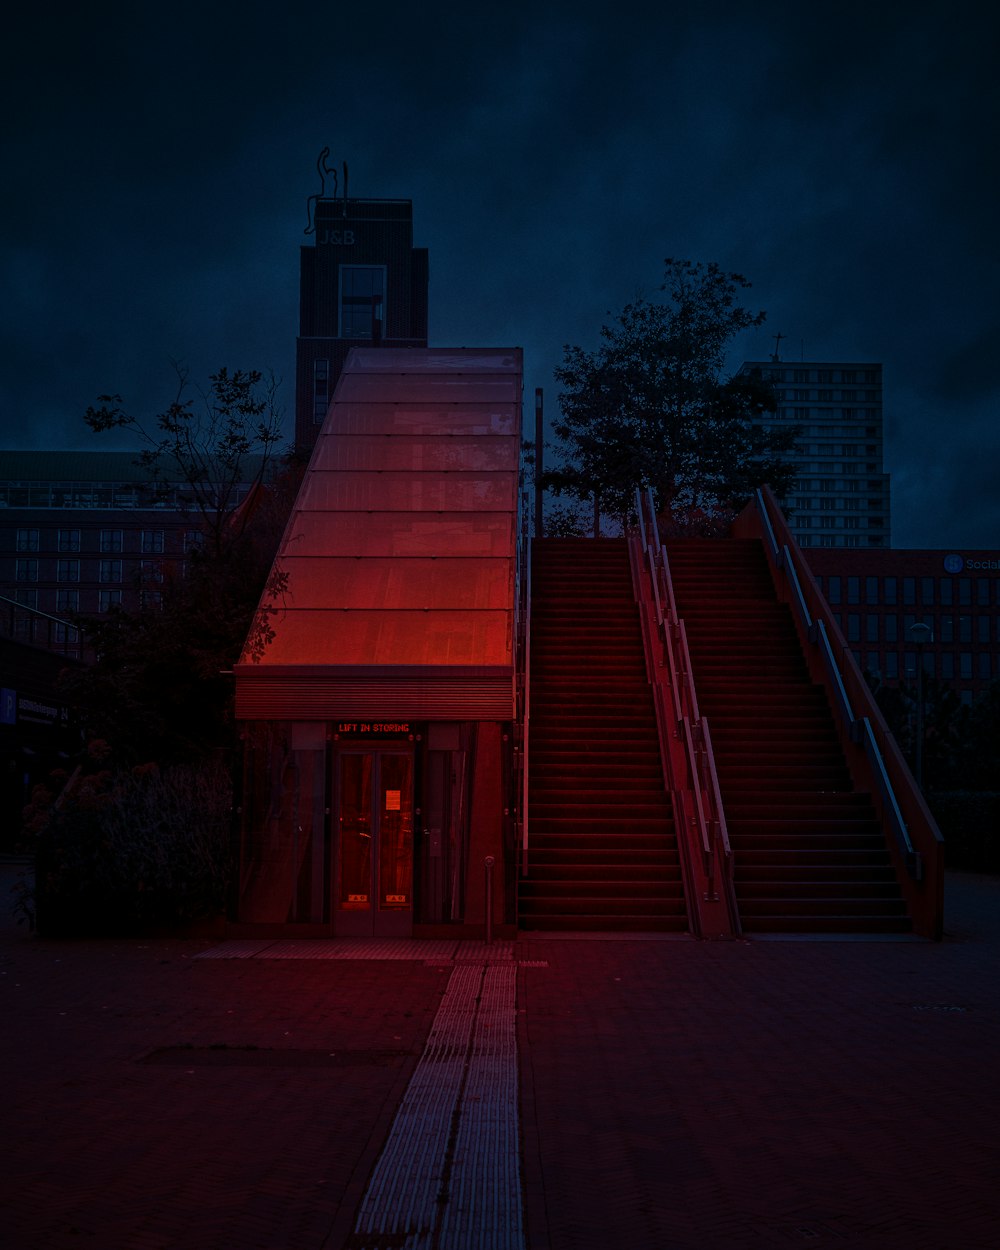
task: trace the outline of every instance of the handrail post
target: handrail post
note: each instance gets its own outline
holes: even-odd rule
[[[485,908],[485,941],[487,945],[492,944],[493,938],[494,874],[495,856],[487,855],[484,860],[484,871],[485,879],[484,886]]]

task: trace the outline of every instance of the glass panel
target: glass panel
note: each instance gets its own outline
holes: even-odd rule
[[[280,612],[274,619],[275,638],[265,648],[261,661],[266,664],[290,664],[435,665],[468,664],[503,665],[511,663],[511,613],[495,611],[446,611],[426,612],[410,610],[332,612],[328,609]]]
[[[470,377],[410,374],[382,374],[377,389],[373,388],[370,375],[355,372],[342,374],[338,387],[337,401],[362,402],[367,398],[375,402],[391,402],[397,399],[409,406],[415,402],[442,403],[473,401],[479,403],[515,404],[520,401],[520,384],[518,376],[484,375]]]
[[[246,736],[244,811],[240,870],[239,919],[247,923],[321,922],[327,919],[328,903],[324,817],[325,807],[325,753],[322,726],[259,722],[248,725]]]
[[[300,558],[296,556],[282,561],[282,569],[288,576],[287,601],[294,609],[327,608],[446,610],[463,609],[503,609],[513,601],[512,569],[510,560],[442,560],[367,558]]]
[[[339,901],[341,908],[352,910],[369,910],[371,905],[372,783],[372,754],[343,754],[340,759],[339,822],[340,886]]]
[[[516,510],[516,473],[506,472],[485,476],[473,473],[423,473],[416,475],[400,472],[358,472],[348,473],[328,472],[316,467],[307,475],[297,503],[298,510],[367,511],[380,512],[473,511],[479,509],[512,512]]]
[[[411,760],[409,756],[382,754],[380,758],[379,897],[379,910],[397,910],[410,908],[413,860],[413,837]]]
[[[506,513],[450,513],[440,516],[428,516],[392,513],[380,514],[339,512],[333,518],[321,513],[303,514],[295,519],[295,541],[288,554],[298,556],[434,556],[507,558],[513,548],[513,517]]]
[[[477,406],[464,407],[460,404],[453,404],[445,408],[435,404],[422,405],[408,402],[404,404],[352,403],[340,402],[338,398],[335,434],[362,435],[366,434],[403,433],[414,435],[447,435],[455,433],[477,435],[517,435],[518,427],[515,411],[508,407],[498,411],[489,411]]]
[[[324,471],[392,470],[443,471],[517,471],[519,455],[516,441],[508,437],[481,436],[466,438],[451,436],[434,437],[405,435],[345,436],[338,424],[336,436],[327,437],[317,456],[316,467]]]

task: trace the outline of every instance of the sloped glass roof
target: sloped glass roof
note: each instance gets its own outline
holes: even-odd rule
[[[308,468],[274,566],[272,593],[265,596],[236,673],[277,667],[512,666],[522,373],[521,349],[361,349],[350,352]]]

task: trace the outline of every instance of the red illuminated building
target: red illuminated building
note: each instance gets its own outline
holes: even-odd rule
[[[512,895],[503,882],[513,871],[513,821],[510,813],[511,731],[515,715],[515,605],[522,371],[520,350],[379,350],[352,351],[325,419],[274,566],[274,576],[236,671],[237,717],[243,722],[246,765],[238,921],[248,933],[277,924],[301,932],[398,937],[444,925],[485,923],[484,858],[496,862],[495,921],[511,920]]]

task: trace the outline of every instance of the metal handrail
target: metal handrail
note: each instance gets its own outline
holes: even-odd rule
[[[762,490],[755,491],[755,505],[770,543],[772,560],[776,568],[782,569],[791,584],[800,616],[806,628],[806,636],[817,646],[835,696],[837,710],[852,741],[860,742],[873,769],[889,822],[910,876],[919,882],[923,876],[922,855],[913,846],[882,752],[879,747],[870,720],[867,716],[856,717],[845,685],[843,673],[834,651],[825,622],[819,618],[813,620],[802,592],[796,557],[786,543],[782,550],[783,559],[779,559],[770,512]]]
[[[756,488],[754,496],[757,508],[762,520],[770,545],[772,558],[777,565],[779,562],[778,558],[779,550],[770,516],[765,503],[762,489]]]
[[[532,586],[531,563],[531,533],[527,532],[524,541],[524,626],[521,728],[521,875],[527,874],[529,839],[529,805],[528,801],[529,785],[530,708],[531,702],[530,672],[531,652],[531,606]]]
[[[690,719],[684,716],[681,722],[683,736],[687,749],[688,758],[693,764],[693,783],[691,787],[695,805],[697,824],[703,854],[704,866],[708,882],[708,891],[710,895],[714,892],[714,848],[709,835],[708,824],[704,807],[704,790],[702,785],[701,770],[698,766],[698,752]]]
[[[786,544],[783,548],[784,558],[783,568],[791,580],[796,604],[807,633],[811,633],[813,626],[813,621],[803,594],[795,562],[789,548]]]
[[[719,899],[716,883],[717,872],[726,879],[728,904],[728,883],[731,878],[732,856],[708,725],[700,714],[694,683],[685,623],[678,615],[667,555],[660,541],[651,490],[636,491],[636,511],[642,535],[646,535],[646,512],[648,508],[650,538],[646,538],[643,547],[652,588],[661,642],[669,673],[677,731],[683,746],[687,786],[693,798],[694,816],[706,882],[706,899]],[[733,929],[739,931],[738,917],[730,906]]]
[[[727,861],[731,855],[731,845],[728,833],[728,827],[726,822],[717,772],[714,766],[714,753],[709,726],[708,718],[704,718],[700,721],[702,734],[704,738],[706,758],[710,763],[708,777],[718,828],[718,836]]]
[[[916,881],[923,878],[923,861],[919,851],[915,849],[901,811],[869,718],[864,716],[859,723],[862,743],[874,769],[882,797],[889,815],[891,827],[909,873]]]
[[[855,717],[845,688],[841,671],[834,654],[824,622],[819,620],[816,627],[816,642],[837,696],[838,708],[842,718],[852,737],[856,737],[855,730]]]

